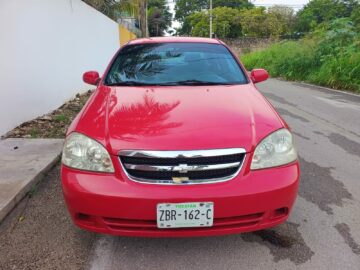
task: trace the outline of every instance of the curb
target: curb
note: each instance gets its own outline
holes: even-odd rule
[[[33,188],[35,186],[42,180],[43,180],[47,173],[59,162],[61,155],[62,152],[60,150],[58,154],[57,154],[43,166],[40,170],[36,171],[34,176],[31,176],[31,179],[27,180],[25,184],[23,185],[19,185],[20,187],[17,191],[16,189],[16,194],[12,196],[9,200],[5,201],[5,206],[4,204],[2,208],[0,205],[0,225],[4,220],[16,206],[24,197],[26,197]]]

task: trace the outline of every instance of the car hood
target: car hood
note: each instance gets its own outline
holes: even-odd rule
[[[141,149],[146,150],[182,150],[215,149],[240,147],[252,152],[259,141],[275,130],[281,128],[284,124],[273,108],[252,84],[244,85],[218,86],[126,87],[111,87],[101,86],[94,94],[77,120],[73,129],[97,140],[106,146],[112,154],[117,154],[119,150]]]

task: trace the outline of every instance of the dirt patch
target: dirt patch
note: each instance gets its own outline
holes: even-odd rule
[[[93,90],[89,90],[85,93],[81,94],[77,94],[75,98],[67,102],[57,109],[48,114],[39,117],[30,121],[23,123],[9,132],[1,138],[64,138],[69,125],[76,116],[80,111],[93,92]]]
[[[247,233],[242,235],[243,240],[249,242],[256,242],[265,245],[269,248],[271,253],[274,257],[274,261],[277,262],[281,260],[289,259],[296,264],[301,264],[311,259],[314,253],[306,244],[298,230],[299,225],[291,222],[287,222],[273,229],[258,231],[251,233]]]
[[[59,166],[56,166],[43,180],[39,185],[32,190],[0,225],[0,269],[83,269],[88,257],[89,251],[91,250],[95,235],[91,233],[83,231],[73,226],[67,211],[62,196],[59,172]]]
[[[308,162],[301,158],[299,158],[300,162],[301,172],[301,178],[299,190],[299,195],[309,201],[315,204],[322,210],[329,214],[333,214],[333,209],[332,211],[331,205],[336,205],[342,207],[344,199],[352,199],[352,195],[344,186],[342,182],[334,178],[331,174],[331,168],[327,167],[322,167],[312,162]]]

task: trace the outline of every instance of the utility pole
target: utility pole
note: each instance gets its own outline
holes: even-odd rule
[[[146,0],[145,5],[145,13],[146,29],[146,37],[149,37],[149,33],[148,20],[148,1]]]
[[[148,36],[147,29],[147,0],[140,0],[139,3],[139,13],[140,25],[140,29],[142,33],[142,37],[146,37]]]
[[[213,29],[212,31],[213,25],[212,26],[213,22],[212,10],[213,4],[212,0],[210,0],[210,6],[209,10],[210,20],[210,38],[212,38],[213,34],[212,36]]]

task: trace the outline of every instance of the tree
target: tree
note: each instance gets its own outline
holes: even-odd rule
[[[231,8],[227,7],[218,7],[213,10],[213,30],[216,35],[220,38],[233,38],[241,36],[242,32],[241,29],[242,31],[240,20],[240,14],[238,10],[236,9]]]
[[[199,32],[204,33],[205,33],[206,30],[209,36],[209,26],[204,22],[209,19],[208,15],[203,12],[195,12],[190,15],[189,15],[185,18],[183,23],[180,29],[177,30],[177,34],[181,35],[185,35],[188,36],[193,34],[192,31],[196,25],[196,29],[197,28],[194,32],[195,34],[195,32],[200,36],[206,36],[206,34],[199,34]],[[202,22],[201,23],[201,24],[198,23]]]
[[[254,6],[250,1],[246,0],[213,0],[213,8],[220,7],[227,7],[239,9],[246,8],[250,8]]]
[[[288,7],[278,5],[268,9],[268,10],[262,7],[256,7],[249,9],[236,9],[228,7],[218,7],[213,9],[213,30],[217,37],[222,38],[234,38],[242,36],[261,37],[278,37],[282,35],[286,35],[291,34],[295,18],[293,9]],[[187,35],[207,37],[209,34],[209,15],[207,10],[200,12],[196,12],[186,17],[182,26],[179,32],[180,35]]]
[[[208,37],[209,35],[209,19],[208,15],[204,12],[196,12],[187,17],[186,20],[187,29],[191,30],[187,33],[193,36]]]
[[[270,7],[267,11],[267,15],[265,21],[265,26],[267,27],[268,35],[272,37],[278,37],[282,35],[291,35],[293,30],[296,18],[295,19],[294,10],[290,7],[289,7],[282,5],[277,5]]]
[[[165,0],[149,0],[148,5],[148,24],[149,32],[150,36],[162,36],[167,29],[171,26],[172,19],[172,15],[170,12]]]
[[[255,8],[242,10],[240,14],[240,21],[242,28],[243,35],[255,37],[260,37],[269,35],[268,34],[268,28],[266,24],[265,25],[266,16],[266,12],[265,8],[261,7],[257,7]]]
[[[302,9],[298,12],[296,30],[302,32],[308,32],[314,30],[316,26],[324,22],[328,22],[332,20],[337,18],[350,17],[353,10],[359,6],[359,2],[356,0],[312,0]]]
[[[184,22],[186,17],[195,12],[198,12],[204,10],[208,10],[209,8],[209,4],[210,0],[177,0],[176,3],[175,9],[176,13],[175,15],[175,19],[181,22]],[[239,9],[244,8],[249,8],[253,7],[253,4],[247,0],[213,0],[213,8],[222,7],[227,7]]]
[[[176,1],[175,10],[175,19],[181,22],[184,22],[186,17],[193,13],[201,11],[202,9],[206,9],[208,0],[178,0]]]
[[[133,0],[124,0],[120,1],[114,0],[82,0],[86,3],[99,11],[110,18],[116,21],[121,16],[125,14],[128,16],[138,16],[139,12],[138,3],[140,1],[136,0],[132,1]]]
[[[283,35],[288,35],[292,33],[292,29],[294,24],[295,18],[293,9],[285,6],[279,5],[275,5],[267,10],[262,7],[258,7],[250,9],[244,9],[240,11],[240,20],[242,28],[242,34],[246,36],[257,37],[270,37],[277,38]]]
[[[213,9],[213,30],[216,35],[220,38],[230,38],[237,37],[241,35],[241,27],[240,23],[239,10],[227,7],[218,7]],[[209,16],[208,12],[197,12],[190,15],[186,18],[182,30],[186,29],[187,32],[193,36],[209,37]]]
[[[140,25],[140,29],[143,36],[147,36],[146,25],[146,10],[147,0],[82,0],[96,9],[103,13],[103,14],[116,21],[123,16],[128,17],[133,17],[138,19]]]

